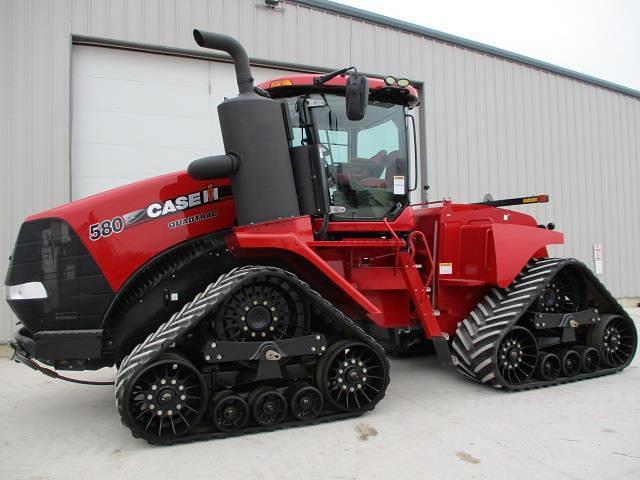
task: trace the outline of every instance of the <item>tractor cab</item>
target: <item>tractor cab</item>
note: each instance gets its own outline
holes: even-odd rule
[[[248,57],[240,45],[224,36],[196,31],[195,37],[200,45],[225,51],[234,58],[239,95],[226,100],[217,107],[226,154],[193,160],[188,167],[188,174],[195,180],[230,178],[238,227],[302,216],[322,219],[322,227],[316,231],[317,238],[323,238],[330,222],[379,221],[396,218],[409,203],[409,192],[417,187],[417,178],[410,179],[410,163],[417,167],[416,132],[409,110],[419,103],[417,92],[406,79],[370,79],[349,67],[325,74],[295,74],[265,82],[254,88]]]
[[[293,75],[264,82],[258,87],[282,103],[296,185],[301,203],[301,213],[330,216],[333,221],[379,220],[396,217],[409,201],[409,192],[412,188],[409,165],[416,162],[415,141],[415,130],[407,127],[413,122],[408,111],[418,104],[417,91],[406,81],[388,77],[384,80],[367,78],[362,75],[347,75],[345,69],[325,75]],[[309,182],[309,170],[316,181]]]

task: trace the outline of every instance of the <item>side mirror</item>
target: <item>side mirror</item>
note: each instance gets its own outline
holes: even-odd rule
[[[349,120],[355,121],[362,120],[365,114],[369,95],[368,80],[366,76],[362,74],[357,73],[349,75],[346,88],[346,113]]]

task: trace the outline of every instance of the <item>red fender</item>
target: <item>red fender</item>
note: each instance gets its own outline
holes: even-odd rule
[[[547,245],[564,243],[564,235],[560,232],[552,231],[537,227],[520,225],[495,223],[491,227],[492,242],[496,268],[495,272],[496,276],[495,283],[503,288],[509,285],[532,257],[547,256],[546,248]]]
[[[309,215],[271,222],[265,222],[258,224],[236,227],[227,240],[231,252],[236,255],[242,255],[243,250],[274,250],[287,251],[305,259],[312,264],[336,286],[345,293],[366,311],[369,317],[377,324],[382,324],[382,312],[367,297],[335,270],[309,246],[313,241],[312,225]]]

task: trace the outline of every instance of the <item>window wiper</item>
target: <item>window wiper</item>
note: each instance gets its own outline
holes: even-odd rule
[[[353,71],[357,73],[356,67],[350,66],[351,67],[346,67],[326,74],[318,77],[314,77],[314,85],[321,85],[334,78],[339,75],[344,74],[350,70],[355,70]]]
[[[323,93],[321,96],[325,103],[325,106],[328,110],[328,130],[338,130],[338,120],[337,116],[333,110],[325,95]],[[332,128],[332,118],[334,119],[335,123],[335,128]],[[327,134],[327,139],[328,137],[328,132]]]

